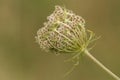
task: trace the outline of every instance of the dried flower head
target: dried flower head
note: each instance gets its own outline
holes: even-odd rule
[[[49,22],[44,23],[44,27],[40,28],[37,33],[36,40],[40,46],[41,49],[49,51],[53,51],[57,53],[74,53],[75,55],[70,59],[68,60],[73,61],[75,61],[76,62],[72,68],[66,75],[67,75],[72,72],[75,67],[79,64],[79,58],[81,53],[83,53],[87,55],[90,58],[104,70],[108,73],[114,78],[117,80],[120,80],[120,78],[112,72],[107,68],[100,62],[94,57],[90,54],[88,50],[88,46],[92,41],[96,40],[95,35],[92,31],[88,30],[84,27],[85,25],[85,21],[82,17],[77,15],[70,10],[67,9],[63,7],[57,6],[55,6],[55,10],[54,11],[51,15],[47,17],[48,21]]]
[[[79,64],[79,60],[80,54],[86,52],[84,51],[88,49],[88,45],[94,40],[96,39],[94,37],[95,35],[92,31],[88,30],[86,30],[85,25],[85,21],[82,17],[77,15],[70,10],[67,9],[63,7],[57,6],[55,6],[55,10],[54,11],[51,15],[47,17],[48,22],[46,22],[44,23],[44,27],[40,28],[37,32],[37,36],[35,37],[37,42],[40,46],[40,48],[46,51],[51,51],[57,53],[68,53],[68,54],[72,53],[74,56],[68,60],[65,61],[75,61],[75,63],[71,70],[66,74],[66,75],[70,73],[75,67],[76,66]]]
[[[53,51],[59,53],[79,53],[84,51],[87,47],[89,43],[93,40],[94,34],[93,35],[92,31],[86,30],[84,26],[85,26],[85,21],[82,17],[77,15],[70,10],[67,9],[63,7],[57,6],[55,6],[55,10],[54,11],[51,15],[47,17],[48,22],[44,23],[44,27],[40,28],[37,33],[36,39],[39,44],[41,49]]]

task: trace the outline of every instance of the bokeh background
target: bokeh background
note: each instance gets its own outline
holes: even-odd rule
[[[62,76],[71,68],[72,64],[73,63],[65,63],[64,60],[65,60],[67,56],[65,55],[61,55],[57,56],[51,53],[47,53],[43,51],[40,50],[39,45],[35,42],[35,38],[37,30],[44,25],[42,23],[46,21],[46,17],[52,13],[55,5],[59,5],[64,6],[69,9],[74,11],[77,14],[83,17],[86,21],[86,28],[87,28],[94,31],[95,32],[97,36],[101,36],[101,38],[100,39],[96,41],[96,45],[91,51],[92,55],[96,57],[98,59],[115,73],[119,76],[120,76],[120,0],[0,0],[0,80],[115,80],[105,72],[87,57],[85,56],[82,57],[79,65],[72,73],[65,77]]]

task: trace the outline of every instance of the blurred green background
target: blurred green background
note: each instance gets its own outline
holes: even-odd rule
[[[100,39],[96,41],[96,45],[91,51],[92,54],[115,73],[119,76],[120,76],[120,0],[0,0],[0,80],[115,80],[95,64],[88,58],[85,56],[81,58],[80,64],[72,73],[64,78],[63,77],[64,74],[71,68],[72,64],[73,63],[64,63],[65,58],[68,56],[64,55],[57,56],[51,53],[47,53],[43,51],[40,50],[39,46],[36,42],[35,44],[35,39],[36,33],[39,28],[43,26],[43,22],[47,21],[46,17],[52,13],[55,5],[59,5],[64,6],[69,9],[74,11],[77,14],[83,17],[86,21],[86,28],[87,28],[94,31],[98,37],[100,34],[101,38]]]

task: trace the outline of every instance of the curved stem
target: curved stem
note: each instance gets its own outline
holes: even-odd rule
[[[115,79],[118,80],[120,80],[120,78],[115,74],[106,67],[99,61],[93,56],[87,51],[89,50],[85,50],[85,54],[91,59],[99,66],[110,75]]]

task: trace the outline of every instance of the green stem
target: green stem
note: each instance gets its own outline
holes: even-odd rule
[[[115,74],[107,68],[99,61],[93,56],[87,51],[89,50],[85,50],[85,54],[91,59],[99,66],[110,75],[115,79],[118,80],[120,80],[120,78]]]

